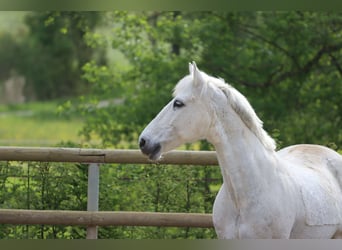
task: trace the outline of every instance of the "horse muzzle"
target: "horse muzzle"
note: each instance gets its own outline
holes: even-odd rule
[[[143,137],[139,139],[139,146],[142,153],[148,156],[150,160],[158,160],[161,154],[161,147],[160,143],[153,143],[153,142],[146,138]]]

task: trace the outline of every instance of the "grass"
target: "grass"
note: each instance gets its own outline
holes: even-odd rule
[[[58,115],[56,111],[58,106],[58,102],[53,101],[49,102],[35,102],[26,104],[10,105],[0,105],[0,146],[54,146],[62,142],[66,142],[70,141],[81,144],[83,143],[83,138],[79,136],[79,132],[83,126],[83,122],[81,118],[77,117],[73,117],[68,119]]]
[[[63,141],[71,141],[80,142],[80,137],[79,139],[78,132],[82,126],[82,122],[77,120],[70,121],[52,120],[38,120],[33,117],[9,117],[7,118],[1,118],[0,131],[0,144],[10,146],[29,146],[27,145],[36,146],[52,146],[57,144]]]

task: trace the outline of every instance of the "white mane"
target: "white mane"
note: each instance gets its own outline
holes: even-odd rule
[[[238,91],[230,85],[226,83],[221,79],[210,77],[210,81],[213,85],[217,87],[224,93],[227,98],[229,103],[233,109],[239,116],[245,124],[257,137],[267,149],[271,150],[275,150],[276,144],[273,138],[271,138],[263,128],[263,123],[256,114],[254,110],[246,98]]]
[[[254,110],[246,98],[238,91],[233,87],[220,78],[217,78],[210,76],[203,72],[201,72],[202,76],[205,80],[207,84],[202,89],[201,95],[208,91],[208,85],[213,87],[219,88],[224,94],[227,98],[228,102],[244,123],[257,137],[265,147],[269,150],[275,150],[276,144],[273,138],[271,138],[263,128],[263,123],[256,114]],[[186,90],[189,85],[189,81],[193,80],[188,76],[181,81],[177,85],[174,90],[174,96]]]

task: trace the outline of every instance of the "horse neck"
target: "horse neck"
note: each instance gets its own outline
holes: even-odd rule
[[[236,117],[236,123],[233,129],[231,127],[227,128],[227,124],[232,124],[228,121],[217,121],[216,125],[212,127],[211,135],[214,135],[209,140],[215,147],[224,182],[236,203],[247,202],[252,202],[257,198],[259,194],[269,191],[270,185],[277,183],[278,179],[276,168],[277,162],[275,152],[267,149],[265,147],[252,131],[250,131],[240,119],[239,117]]]

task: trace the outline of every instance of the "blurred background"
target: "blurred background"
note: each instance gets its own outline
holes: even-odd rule
[[[171,98],[172,90],[178,80],[188,73],[188,62],[195,60],[200,69],[211,75],[223,78],[246,96],[264,123],[265,129],[276,139],[278,148],[297,143],[312,143],[325,145],[341,152],[342,144],[342,13],[334,12],[271,11],[267,12],[165,12],[161,11],[137,12],[114,11],[110,12],[0,12],[0,146],[54,146],[112,148],[137,148],[137,138],[144,127]],[[209,212],[221,181],[219,170],[211,167],[191,170],[187,172],[165,167],[162,171],[135,165],[129,170],[118,165],[115,169],[105,167],[101,187],[103,198],[100,202],[100,210],[127,209],[139,211],[186,211]],[[53,165],[32,165],[30,173],[18,163],[9,162],[1,167],[1,207],[48,209],[83,209],[86,204],[86,168],[80,164],[66,170],[54,169]],[[102,229],[99,237],[144,238],[156,237],[205,238],[215,237],[213,230],[175,231],[170,237],[170,232],[159,229],[141,230]],[[84,236],[83,231],[64,227],[25,227],[3,228],[2,238],[75,238]],[[213,150],[212,146],[204,141],[183,146],[182,149]],[[140,205],[130,205],[140,197],[145,197]],[[178,199],[182,193],[185,197],[182,202]],[[158,179],[145,179],[153,176]],[[125,196],[128,191],[132,197]]]
[[[0,145],[53,145],[62,141],[71,141],[81,145],[87,142],[101,147],[136,147],[136,138],[141,130],[170,99],[172,88],[187,72],[187,62],[195,60],[201,69],[212,75],[221,77],[234,86],[248,98],[265,124],[265,129],[277,139],[279,147],[297,143],[319,143],[338,149],[342,142],[341,128],[342,68],[341,50],[342,44],[342,17],[340,13],[314,12],[272,12],[0,12],[0,41]]]

